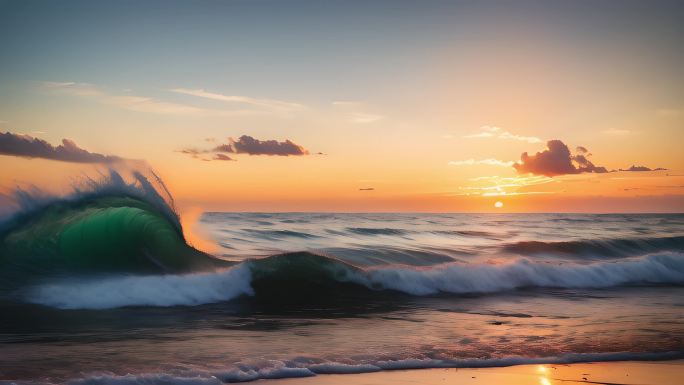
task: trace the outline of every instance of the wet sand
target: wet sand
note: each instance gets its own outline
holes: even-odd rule
[[[684,359],[673,361],[643,362],[612,362],[584,363],[565,365],[525,365],[497,368],[447,369],[404,370],[348,375],[320,375],[315,377],[274,380],[268,380],[268,384],[273,385],[414,385],[472,384],[477,385],[568,385],[591,384],[620,385],[671,385],[684,384]]]

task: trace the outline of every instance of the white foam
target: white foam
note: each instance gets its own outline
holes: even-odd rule
[[[314,364],[308,367],[308,369],[317,374],[353,374],[375,372],[382,370],[379,366],[371,364],[349,364],[334,362],[328,362],[326,363]]]
[[[530,287],[585,288],[603,288],[629,284],[684,284],[684,253],[664,253],[609,262],[601,262],[588,264],[540,262],[533,262],[527,259],[521,259],[510,263],[498,264],[477,264],[457,263],[441,265],[426,269],[420,269],[404,267],[382,267],[348,275],[348,280],[376,289],[391,289],[414,295],[429,295],[441,292],[461,294],[466,293],[491,293]]]
[[[164,306],[195,305],[227,301],[243,295],[254,294],[250,285],[251,273],[248,265],[242,264],[229,269],[214,273],[177,275],[137,276],[120,276],[96,279],[68,279],[41,284],[28,290],[26,296],[28,302],[66,309],[102,309],[129,306]]]
[[[215,373],[213,374],[223,382],[243,382],[261,379],[299,378],[315,376],[316,374],[307,367],[297,366],[288,366],[285,362],[274,360],[267,360],[259,366],[251,367],[244,365],[240,365],[236,368],[225,372]]]
[[[423,269],[412,267],[381,267],[364,270],[345,269],[346,274],[339,275],[338,279],[353,282],[374,289],[391,289],[418,296],[440,293],[452,293],[457,294],[502,292],[524,288],[550,287],[559,288],[604,288],[630,284],[684,284],[684,253],[664,253],[609,262],[600,262],[587,264],[567,263],[535,262],[525,259],[503,264],[475,264],[459,263],[445,264]],[[247,262],[217,273],[150,276],[123,276],[95,279],[69,279],[47,282],[26,291],[25,299],[30,302],[65,309],[102,309],[129,306],[163,306],[196,305],[226,301],[245,295],[254,295],[251,285],[251,263]]]
[[[184,376],[176,376],[160,373],[131,374],[123,375],[97,375],[69,381],[68,385],[217,385],[228,382],[245,382],[263,379],[294,378],[315,376],[321,374],[350,374],[372,372],[382,370],[399,370],[441,368],[478,368],[536,364],[563,364],[585,362],[648,360],[666,360],[682,358],[683,352],[638,353],[628,352],[617,352],[613,353],[574,353],[550,357],[524,357],[516,356],[487,359],[430,359],[408,358],[404,359],[369,361],[364,363],[350,364],[334,362],[302,363],[268,360],[254,366],[239,364],[234,369],[219,373],[202,372]]]
[[[215,377],[211,376],[205,377],[200,376],[192,377],[182,377],[165,374],[148,374],[138,375],[129,374],[125,375],[101,375],[88,377],[86,378],[73,380],[68,382],[69,385],[222,385],[221,381]]]

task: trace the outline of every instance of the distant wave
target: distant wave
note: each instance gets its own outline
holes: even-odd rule
[[[447,235],[454,235],[461,236],[472,237],[479,238],[477,237],[500,239],[496,234],[484,231],[466,230],[436,230],[432,232],[436,234]]]
[[[359,227],[348,227],[346,230],[352,233],[360,235],[403,235],[408,232],[405,230],[393,228],[381,228]]]
[[[349,293],[391,291],[418,296],[440,294],[474,294],[497,293],[529,288],[607,288],[619,286],[657,284],[684,285],[684,254],[676,253],[656,254],[608,262],[597,262],[588,264],[536,262],[524,258],[504,264],[476,263],[449,263],[428,268],[404,267],[379,267],[364,269],[330,258],[308,253],[291,253],[245,262],[220,272],[181,275],[115,276],[105,278],[81,279],[68,278],[38,285],[24,291],[22,296],[26,301],[60,308],[86,308],[97,309],[126,306],[158,306],[195,305],[225,301],[244,296],[254,296],[256,300],[273,298],[290,303],[304,302],[311,299],[329,300]]]
[[[234,368],[213,371],[193,370],[183,374],[154,373],[117,375],[110,374],[96,375],[68,381],[73,385],[153,385],[157,384],[172,385],[220,385],[224,383],[235,383],[269,379],[297,378],[328,374],[354,374],[393,370],[441,368],[482,368],[537,364],[566,364],[586,362],[595,362],[652,360],[667,360],[684,358],[684,352],[657,352],[651,353],[617,352],[615,353],[573,353],[549,357],[510,357],[482,359],[433,359],[429,358],[367,359],[359,362],[349,363],[336,362],[313,358],[303,358],[287,361],[267,360],[259,364],[236,364]]]
[[[658,251],[664,251],[668,250],[677,251],[684,251],[684,236],[673,236],[671,237],[631,238],[625,239],[605,239],[574,241],[547,242],[535,241],[526,241],[510,244],[504,247],[505,251],[511,252],[523,255],[546,254],[556,254],[601,257],[608,258],[635,255],[641,255]]]
[[[285,237],[306,238],[317,238],[318,236],[308,233],[290,230],[265,230],[247,229],[243,229],[243,231],[267,238],[281,238]]]

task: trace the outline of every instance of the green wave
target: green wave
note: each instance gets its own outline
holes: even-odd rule
[[[55,202],[34,212],[18,216],[4,226],[4,230],[0,234],[0,270],[8,279],[19,280],[32,275],[42,276],[64,272],[88,272],[173,273],[215,269],[222,262],[188,245],[177,222],[170,219],[168,214],[139,198],[127,196],[111,196],[71,201]]]

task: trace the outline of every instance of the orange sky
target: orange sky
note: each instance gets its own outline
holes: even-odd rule
[[[684,103],[680,22],[665,5],[655,5],[647,12],[572,4],[516,9],[436,3],[419,9],[412,5],[380,9],[370,5],[336,8],[331,3],[309,13],[269,12],[255,19],[249,8],[232,12],[203,8],[187,14],[160,15],[141,5],[139,21],[85,6],[73,14],[52,18],[48,8],[30,13],[22,9],[5,9],[3,19],[9,31],[0,38],[8,59],[0,68],[0,132],[29,135],[57,146],[65,137],[89,152],[142,160],[161,174],[182,208],[240,211],[671,212],[684,212]],[[0,150],[0,187],[31,184],[60,192],[84,174],[107,165],[30,158]],[[526,152],[531,155],[544,151],[548,140],[560,140],[569,150],[575,173],[547,175],[523,172],[511,166]],[[239,147],[243,135],[280,146],[288,139],[309,154],[253,155]],[[638,165],[662,171],[590,173],[579,170],[577,146],[587,148],[586,160],[609,171]],[[220,155],[235,161],[216,161],[218,145],[234,146]],[[37,26],[35,32],[24,33],[18,20]]]

